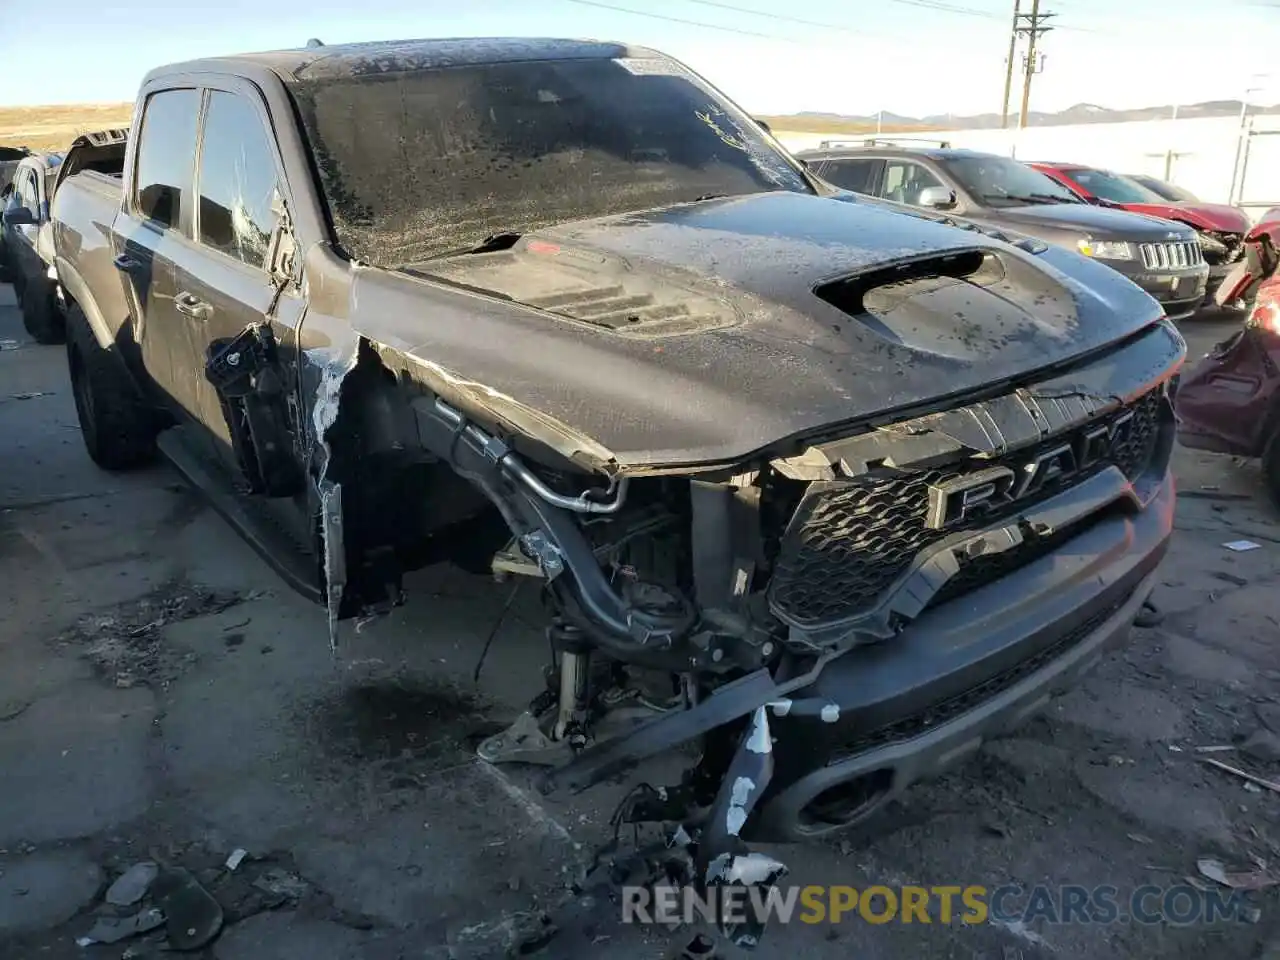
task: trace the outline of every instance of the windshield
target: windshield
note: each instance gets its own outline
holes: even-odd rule
[[[1104,171],[1091,169],[1074,169],[1066,171],[1069,177],[1094,196],[1116,203],[1164,203],[1164,198],[1148,188],[1126,177]]]
[[[945,162],[954,176],[968,192],[985,204],[995,207],[1021,206],[1031,203],[1074,203],[1079,201],[1073,194],[1046,175],[1011,158],[979,156],[950,158]]]
[[[677,203],[779,190],[813,193],[800,169],[769,144],[751,119],[674,62],[663,59],[563,59],[380,73],[291,83],[340,243],[350,255],[377,266],[396,266],[472,249],[494,235],[523,233],[560,222],[637,211]]]
[[[1198,202],[1198,198],[1188,190],[1177,185],[1146,176],[1133,176],[1128,178],[1134,180],[1166,200],[1176,202],[1188,202],[1193,203]]]

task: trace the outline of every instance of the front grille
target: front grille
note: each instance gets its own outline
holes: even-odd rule
[[[954,719],[991,700],[1084,642],[1132,597],[1132,593],[1126,593],[1118,600],[1095,613],[1053,643],[1006,670],[993,676],[958,694],[933,704],[916,713],[873,729],[844,744],[833,754],[831,762],[836,762],[884,745],[906,741]]]
[[[932,470],[890,472],[840,485],[827,484],[810,491],[801,501],[783,538],[770,588],[770,598],[776,611],[804,628],[831,623],[870,610],[908,569],[919,553],[959,531],[984,527],[1001,520],[1001,513],[988,514],[944,530],[926,527],[930,486],[946,483],[985,467],[1002,464],[1016,470],[1037,454],[1058,446],[1086,430],[1119,417],[1125,411],[1117,411],[1069,434],[1059,435],[1000,458],[972,460]],[[1022,544],[1001,553],[970,559],[932,600],[936,604],[995,580],[1060,545],[1057,536],[1075,536],[1080,530],[1038,538],[1028,533]],[[1103,461],[1092,466],[1093,473],[1113,463],[1131,480],[1139,476],[1149,463],[1156,445],[1161,399],[1159,391],[1153,391],[1128,408],[1135,415],[1126,439],[1115,444]],[[1047,485],[1037,494],[1040,500],[1086,478],[1078,474]],[[1009,507],[1006,513],[1015,513],[1034,501],[1029,498]]]
[[[1203,252],[1198,240],[1158,243],[1140,243],[1139,248],[1144,265],[1148,269],[1168,270],[1194,267],[1204,262]]]

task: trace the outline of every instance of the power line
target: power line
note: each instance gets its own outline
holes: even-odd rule
[[[785,37],[721,25],[658,14],[615,5],[597,0],[567,0],[567,2],[653,19],[741,35],[797,44],[802,42],[793,38]]]
[[[869,33],[859,28],[842,25],[804,19],[796,17],[743,7],[714,0],[686,0],[688,2],[739,13],[746,14],[773,20],[824,29],[834,30],[872,37],[880,35]]]
[[[858,33],[863,31],[859,28],[803,20],[785,15],[723,3],[716,0],[685,0],[688,2],[779,20]],[[997,15],[987,11],[936,0],[888,0],[888,2],[938,11],[987,18],[1003,19]]]

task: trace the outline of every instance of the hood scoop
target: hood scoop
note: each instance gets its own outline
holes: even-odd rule
[[[1011,344],[1049,340],[1060,343],[1071,336],[1078,323],[1076,304],[1069,291],[1042,272],[1016,258],[1007,258],[991,250],[969,249],[904,261],[819,285],[814,293],[885,341],[943,357],[967,361],[989,356]]]
[[[710,331],[738,324],[740,317],[727,300],[705,293],[674,271],[646,264],[640,270],[628,261],[587,248],[573,247],[529,237],[522,239],[509,250],[490,253],[463,254],[453,258],[416,265],[407,272],[510,301],[629,337],[658,338]]]

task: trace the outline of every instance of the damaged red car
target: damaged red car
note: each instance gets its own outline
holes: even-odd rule
[[[1171,201],[1133,178],[1105,170],[1078,164],[1035,162],[1030,165],[1070,190],[1089,203],[1120,208],[1185,224],[1197,231],[1205,261],[1211,266],[1207,294],[1211,297],[1237,264],[1244,258],[1244,239],[1251,227],[1250,219],[1241,209],[1230,205],[1206,203],[1201,201]]]
[[[1216,298],[1219,303],[1253,302],[1243,326],[1230,338],[1214,347],[1183,379],[1176,392],[1175,407],[1179,442],[1190,448],[1260,458],[1270,497],[1280,506],[1280,268],[1280,220],[1261,222],[1246,236],[1246,258],[1221,287]]]

